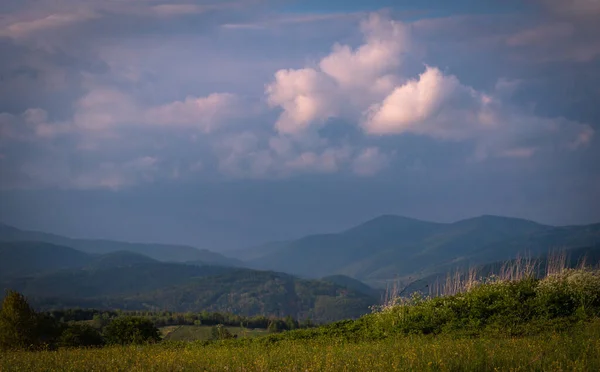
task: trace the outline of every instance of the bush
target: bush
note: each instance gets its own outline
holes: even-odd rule
[[[123,317],[118,317],[110,322],[105,329],[104,334],[106,342],[110,344],[119,344],[123,345],[130,344],[137,344],[152,343],[160,341],[160,336],[159,331],[151,321],[147,319],[136,317],[125,316]]]
[[[104,344],[104,340],[98,330],[87,324],[69,324],[64,330],[58,340],[58,345],[62,347],[88,347],[101,346]]]
[[[565,270],[563,272],[549,276],[541,280],[537,288],[540,309],[542,309],[545,316],[550,318],[557,317],[575,315],[582,317],[596,316],[600,315],[600,273],[596,271],[578,270]]]
[[[218,325],[214,326],[213,326],[211,330],[211,339],[214,340],[221,340],[230,339],[234,338],[234,335],[226,328],[221,324]]]

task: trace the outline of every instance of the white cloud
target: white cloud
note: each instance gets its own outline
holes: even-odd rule
[[[51,30],[58,29],[87,21],[99,17],[99,15],[93,12],[85,11],[87,12],[73,13],[61,13],[51,14],[40,18],[29,20],[19,21],[9,24],[0,30],[0,36],[6,36],[17,39],[25,38]]]
[[[65,134],[80,133],[91,135],[113,137],[118,135],[119,130],[129,127],[160,127],[174,129],[188,129],[207,133],[216,129],[227,119],[238,116],[241,104],[234,95],[226,93],[216,93],[203,97],[188,96],[184,101],[177,101],[155,106],[145,106],[136,101],[133,97],[117,90],[104,88],[95,88],[89,92],[76,103],[72,120],[68,122],[54,123],[46,122],[47,114],[44,110],[35,111],[36,121],[29,124],[35,125],[37,134],[43,137],[53,137]],[[29,110],[24,114],[28,116],[34,115]]]
[[[425,71],[416,79],[411,80],[395,88],[382,102],[371,106],[368,111],[367,118],[363,126],[368,133],[375,134],[400,134],[406,132],[410,132],[422,134],[427,133],[441,137],[462,137],[463,124],[459,123],[452,128],[453,124],[448,122],[444,127],[435,125],[439,120],[444,120],[449,111],[461,110],[466,103],[466,110],[470,109],[475,105],[481,104],[484,97],[478,95],[468,88],[461,85],[456,77],[444,75],[438,68],[427,67]]]
[[[183,101],[178,101],[155,107],[148,109],[145,114],[145,121],[148,123],[167,126],[174,126],[198,128],[206,132],[213,130],[226,117],[238,111],[240,103],[233,94],[225,93],[214,93],[204,97],[188,97]]]
[[[319,62],[318,67],[293,70],[278,70],[275,75],[275,81],[267,85],[266,92],[269,104],[273,107],[280,107],[283,111],[276,124],[277,131],[281,133],[296,134],[306,131],[310,126],[323,123],[329,118],[342,116],[355,113],[356,107],[367,104],[374,98],[379,98],[395,85],[396,78],[391,72],[400,65],[402,54],[405,50],[407,41],[405,28],[399,23],[374,13],[361,24],[366,43],[354,50],[350,46],[336,44],[331,53]]]
[[[378,173],[388,165],[390,157],[380,152],[379,148],[375,147],[370,147],[365,149],[354,159],[353,164],[353,169],[355,173],[361,176],[371,176]]]
[[[322,126],[329,118],[342,118],[349,122],[359,123],[366,134],[375,135],[398,135],[409,133],[431,137],[438,140],[473,141],[478,149],[475,157],[532,155],[534,151],[524,152],[522,142],[541,142],[548,145],[557,141],[573,149],[590,142],[594,130],[588,125],[564,119],[541,118],[522,111],[502,101],[518,87],[518,81],[499,80],[493,92],[486,93],[462,84],[456,76],[444,73],[436,67],[429,66],[416,78],[404,77],[402,66],[403,54],[409,50],[407,27],[378,15],[372,15],[361,26],[366,42],[354,50],[348,46],[336,44],[331,53],[319,61],[318,67],[293,70],[281,70],[276,73],[274,82],[268,85],[266,92],[270,104],[283,110],[274,128],[281,134],[303,135],[313,126]],[[514,36],[513,44],[535,42],[547,29],[541,29]],[[560,35],[571,32],[568,25],[554,32]]]

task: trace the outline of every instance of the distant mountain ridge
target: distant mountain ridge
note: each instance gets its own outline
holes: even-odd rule
[[[140,254],[128,251],[116,251],[103,254],[86,253],[73,248],[36,241],[0,242],[0,299],[4,296],[4,289],[13,289],[25,294],[37,308],[46,310],[69,307],[89,307],[107,309],[194,311],[224,311],[243,315],[292,316],[303,319],[308,317],[317,322],[326,322],[357,317],[369,312],[369,308],[378,301],[366,285],[357,290],[330,280],[304,280],[288,274],[224,266],[208,265],[201,261],[184,263],[162,262]],[[358,282],[348,278],[350,283]]]
[[[71,248],[87,253],[96,254],[103,254],[121,251],[127,251],[143,255],[159,261],[168,262],[176,262],[199,261],[209,264],[232,266],[240,266],[243,264],[238,260],[226,257],[218,253],[203,249],[198,249],[190,246],[165,244],[137,243],[124,242],[98,239],[76,239],[42,232],[22,230],[5,224],[0,223],[0,242],[34,241],[48,243]]]
[[[567,248],[592,245],[600,241],[600,224],[559,227],[545,225],[524,219],[487,215],[463,220],[452,223],[437,223],[391,215],[384,215],[339,233],[313,235],[294,240],[267,244],[261,252],[261,247],[253,247],[252,252],[245,261],[249,267],[287,272],[306,277],[320,277],[339,274],[358,279],[372,285],[384,286],[387,280],[399,277],[412,278],[421,277],[446,270],[458,264],[480,264],[513,258],[519,254],[530,253],[536,255],[543,254],[554,248]]]

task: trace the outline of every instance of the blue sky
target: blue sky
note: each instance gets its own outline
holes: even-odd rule
[[[451,221],[483,214],[517,216],[551,224],[572,224],[600,222],[600,146],[597,133],[600,126],[600,27],[600,2],[594,0],[464,1],[219,1],[101,0],[7,1],[0,6],[0,222],[73,236],[184,243],[216,250],[244,247],[265,241],[339,230],[386,212],[437,221]]]

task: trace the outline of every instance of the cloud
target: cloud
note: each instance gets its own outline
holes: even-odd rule
[[[572,0],[568,1],[558,0],[538,0],[539,3],[550,11],[554,13],[562,16],[577,17],[592,18],[600,14],[600,2],[596,0]]]
[[[204,34],[178,17],[210,17],[216,10],[200,2],[179,3],[127,2],[119,15],[115,8],[99,10],[103,5],[73,7],[72,13],[40,11],[36,16],[10,18],[0,26],[27,41],[54,37],[59,48],[43,50],[43,59],[56,68],[53,89],[42,90],[47,97],[68,91],[59,104],[51,100],[19,99],[23,106],[0,107],[0,153],[29,182],[48,185],[69,185],[82,188],[100,187],[117,188],[161,180],[182,179],[197,173],[214,177],[255,178],[277,178],[311,174],[352,173],[359,176],[374,176],[401,159],[411,162],[412,140],[417,136],[431,153],[461,146],[460,156],[482,161],[491,157],[509,159],[538,159],[550,151],[579,150],[593,142],[594,130],[588,124],[561,117],[542,116],[531,109],[515,105],[513,96],[528,82],[510,74],[494,75],[491,84],[473,84],[483,73],[477,69],[462,74],[447,66],[446,59],[426,51],[439,45],[422,36],[431,32],[449,38],[472,37],[482,44],[490,40],[506,50],[527,50],[533,45],[546,51],[582,32],[568,20],[556,18],[550,24],[523,24],[481,35],[464,25],[472,19],[404,23],[390,19],[383,13],[370,14],[359,25],[360,35],[344,32],[343,42],[334,43],[335,33],[315,44],[309,36],[306,49],[296,48],[284,57],[263,40],[287,40],[288,35],[261,33],[252,46],[244,33],[228,31],[234,18],[238,25],[258,25],[267,28],[316,22],[328,31],[332,19],[352,20],[355,15],[278,17],[264,21],[222,14],[209,22],[212,34]],[[0,66],[14,82],[30,80],[33,93],[42,92],[38,68],[4,61]],[[443,52],[454,58],[463,50],[448,42]],[[252,49],[255,58],[250,62],[237,57]],[[103,38],[98,31],[100,26],[114,25]],[[466,27],[456,34],[444,31],[449,27]],[[18,47],[34,49],[30,44],[8,41]],[[315,25],[311,35],[321,32]]]
[[[277,27],[295,25],[300,25],[304,26],[304,24],[325,22],[342,19],[355,19],[364,15],[361,13],[329,13],[327,14],[314,14],[292,15],[271,15],[268,19],[250,22],[248,23],[227,23],[220,26],[223,28],[233,30],[262,30],[271,29]]]
[[[353,169],[355,173],[361,176],[371,176],[378,173],[388,165],[389,161],[389,156],[381,153],[378,147],[370,147],[365,149],[354,159],[353,164]]]
[[[152,6],[152,11],[161,16],[176,16],[183,15],[196,14],[201,13],[207,10],[207,8],[200,5],[194,4],[160,4]]]
[[[27,37],[50,30],[57,29],[70,26],[100,17],[98,14],[91,12],[83,12],[81,13],[66,13],[52,14],[36,19],[25,21],[21,21],[10,24],[3,29],[0,30],[0,36],[5,36],[18,39]]]
[[[275,75],[275,81],[267,85],[266,92],[271,107],[280,107],[283,111],[276,124],[277,131],[281,133],[296,134],[304,131],[312,125],[324,123],[328,118],[343,116],[353,111],[354,106],[362,104],[390,89],[394,83],[394,75],[390,74],[401,64],[401,55],[406,46],[405,28],[399,23],[388,19],[378,14],[374,14],[360,24],[366,42],[355,50],[346,45],[335,44],[331,53],[322,59],[315,68],[279,70]]]
[[[416,79],[411,80],[402,85],[397,87],[379,104],[372,105],[369,109],[368,116],[363,126],[366,131],[371,134],[400,134],[405,132],[426,133],[440,137],[462,137],[462,129],[464,124],[459,124],[455,131],[450,126],[433,126],[436,121],[442,119],[440,115],[450,110],[454,111],[462,109],[463,102],[467,110],[471,109],[476,100],[485,101],[485,96],[477,97],[475,92],[461,85],[455,76],[446,76],[437,68],[427,67],[425,71]]]
[[[160,125],[198,128],[206,132],[213,130],[225,117],[230,116],[240,110],[241,103],[234,94],[227,93],[214,93],[204,97],[188,97],[182,101],[178,101],[155,107],[148,109],[145,115],[147,123]]]
[[[108,88],[96,88],[89,92],[76,103],[75,110],[72,120],[67,123],[36,123],[39,135],[49,137],[71,133],[82,133],[113,136],[121,129],[133,126],[142,127],[159,127],[171,129],[189,129],[207,133],[217,129],[226,119],[237,116],[242,105],[234,94],[224,93],[214,93],[204,97],[196,97],[190,96],[181,101],[177,101],[155,106],[143,106],[132,97],[122,92]]]
[[[348,46],[336,44],[331,53],[318,62],[318,67],[278,71],[273,82],[267,86],[266,93],[271,106],[283,109],[275,126],[277,133],[295,136],[304,135],[313,127],[323,127],[331,118],[342,118],[351,123],[359,123],[366,134],[383,136],[400,135],[408,133],[429,137],[436,140],[472,142],[476,149],[476,158],[483,159],[489,156],[523,155],[524,143],[537,142],[536,146],[553,146],[557,142],[564,148],[576,148],[572,144],[584,145],[590,141],[594,131],[589,125],[564,119],[543,118],[522,110],[506,101],[518,86],[518,82],[500,78],[492,92],[480,91],[461,83],[456,76],[444,73],[437,67],[427,66],[419,76],[411,78],[402,67],[403,56],[410,52],[407,26],[378,15],[371,15],[361,26],[366,42],[354,50]],[[512,39],[515,44],[533,42],[539,38],[539,32],[529,32]]]

